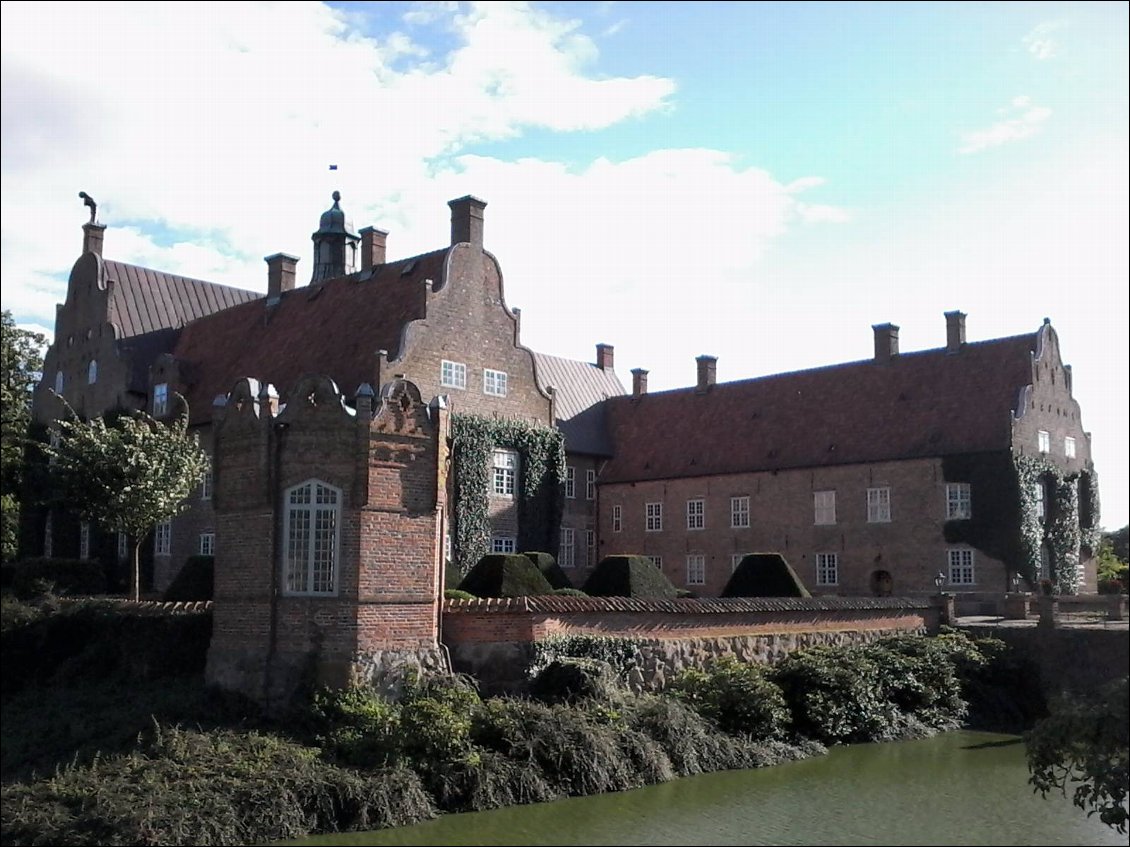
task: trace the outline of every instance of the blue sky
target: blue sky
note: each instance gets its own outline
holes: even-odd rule
[[[81,188],[99,199],[108,256],[247,288],[266,289],[263,256],[283,250],[309,259],[309,237],[336,187],[356,224],[388,228],[390,257],[412,255],[447,243],[448,200],[471,192],[487,200],[486,243],[503,264],[508,303],[523,308],[523,342],[544,352],[590,360],[596,341],[616,344],[618,372],[647,366],[654,389],[691,384],[696,354],[715,354],[723,381],[865,357],[871,352],[871,323],[899,323],[904,351],[944,344],[944,310],[967,311],[970,341],[1032,331],[1048,316],[1057,329],[1094,446],[1107,527],[1128,519],[1127,346],[1127,3],[789,3],[567,3],[3,4],[2,301],[22,323],[49,327],[80,244]]]

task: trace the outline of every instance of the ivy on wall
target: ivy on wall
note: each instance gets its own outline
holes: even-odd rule
[[[557,429],[511,419],[492,419],[470,414],[456,414],[452,416],[451,433],[455,485],[453,514],[455,543],[454,562],[465,575],[490,549],[491,534],[488,508],[492,479],[492,454],[495,449],[510,449],[519,453],[520,475],[518,498],[519,535],[518,544],[520,550],[556,550],[563,505],[563,483],[565,472],[564,438]]]
[[[1033,585],[1040,579],[1041,549],[1046,542],[1051,556],[1052,580],[1059,593],[1076,594],[1081,582],[1080,556],[1083,548],[1094,550],[1099,535],[1097,485],[1090,469],[1085,477],[1077,473],[1066,473],[1046,458],[1015,454],[1013,460],[1018,482],[1020,514],[1020,552],[1024,574]],[[1042,521],[1038,513],[1037,494],[1040,485],[1044,485],[1046,519]],[[1082,509],[1090,525],[1082,528],[1080,496],[1085,498]]]

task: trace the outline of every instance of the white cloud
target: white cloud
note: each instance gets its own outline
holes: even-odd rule
[[[1059,48],[1058,42],[1052,38],[1052,34],[1064,26],[1062,21],[1041,22],[1023,37],[1022,41],[1028,51],[1036,60],[1041,61],[1053,58],[1057,55]]]
[[[969,131],[962,134],[958,153],[968,154],[1028,138],[1039,132],[1045,121],[1052,115],[1052,109],[1033,105],[1029,96],[1019,96],[1012,99],[1010,106],[996,110],[1004,117],[987,128]]]

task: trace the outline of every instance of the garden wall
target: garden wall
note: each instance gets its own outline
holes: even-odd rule
[[[555,596],[447,601],[444,606],[442,640],[450,653],[454,670],[475,675],[486,693],[520,690],[532,654],[531,643],[555,636],[583,634],[634,638],[640,641],[640,668],[631,681],[636,689],[662,689],[668,679],[686,667],[698,666],[719,655],[734,655],[743,660],[771,664],[793,651],[823,644],[840,645],[866,643],[891,634],[936,632],[942,609],[926,600],[902,598],[732,598],[668,600]]]

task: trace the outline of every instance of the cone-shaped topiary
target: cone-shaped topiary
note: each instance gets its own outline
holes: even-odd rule
[[[660,570],[647,557],[635,555],[615,555],[603,559],[588,578],[583,587],[584,592],[591,596],[612,596],[646,598],[676,598],[677,590]]]
[[[458,586],[459,590],[468,592],[478,597],[511,597],[552,594],[553,587],[533,562],[524,555],[516,554],[489,554],[481,559],[463,579]]]
[[[565,589],[574,587],[571,581],[565,572],[557,563],[553,555],[545,552],[524,552],[523,555],[530,559],[546,578],[554,589]]]
[[[795,572],[780,553],[753,553],[745,556],[733,573],[722,593],[721,597],[810,597],[811,595]]]

